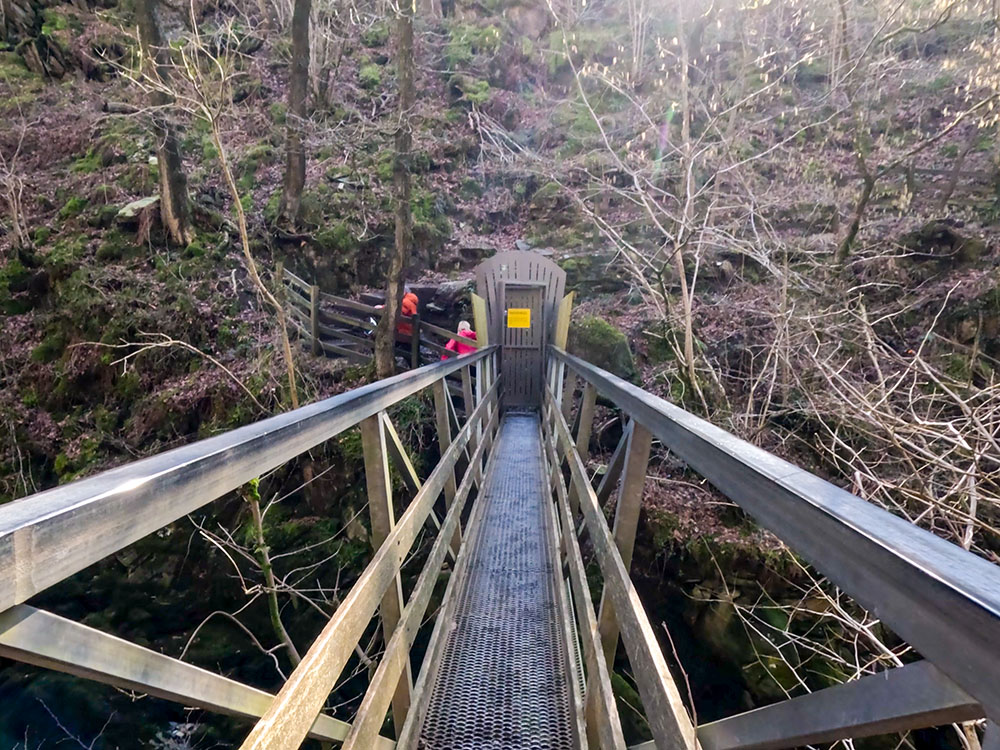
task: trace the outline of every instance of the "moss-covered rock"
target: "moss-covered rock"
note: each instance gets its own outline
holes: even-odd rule
[[[569,352],[626,380],[635,381],[637,374],[631,349],[625,335],[603,319],[595,316],[588,316],[571,321],[567,348]]]

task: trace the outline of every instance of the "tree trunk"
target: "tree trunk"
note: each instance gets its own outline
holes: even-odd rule
[[[187,246],[194,238],[190,225],[190,205],[180,149],[174,130],[165,114],[165,107],[170,104],[170,98],[160,90],[150,94],[150,102],[153,108],[152,123],[156,144],[160,189],[160,206],[161,218],[171,243]],[[143,52],[143,65],[148,76],[164,82],[168,76],[168,52],[165,47],[156,17],[156,0],[137,0],[135,13]]]
[[[311,0],[295,0],[291,25],[292,41],[292,57],[289,83],[286,144],[286,168],[280,214],[294,227],[298,225],[301,217],[301,201],[305,180],[306,161],[303,137],[308,87],[310,53],[309,24],[311,9]]]
[[[875,177],[865,174],[862,191],[855,206],[853,217],[847,232],[838,247],[835,257],[836,265],[843,265],[848,259],[851,249],[859,231],[866,209],[871,198],[876,181]]]
[[[381,378],[391,376],[395,370],[394,347],[396,321],[399,314],[407,263],[412,243],[411,189],[409,165],[412,140],[411,118],[414,99],[413,16],[412,4],[400,3],[397,19],[397,39],[399,98],[399,122],[395,137],[396,156],[393,169],[393,180],[396,197],[395,218],[395,247],[391,258],[386,287],[384,311],[376,332],[375,358],[377,374]]]

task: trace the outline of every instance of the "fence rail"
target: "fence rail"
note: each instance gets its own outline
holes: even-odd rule
[[[279,264],[277,270],[281,292],[295,329],[314,354],[343,357],[357,363],[369,363],[374,357],[374,330],[384,311],[380,308],[324,292],[317,285],[312,285]],[[459,339],[464,345],[481,348],[477,340],[460,337],[458,333],[430,323],[416,316],[400,316],[400,322],[411,327],[411,335],[396,333],[397,350],[406,348],[407,360],[411,369],[439,359],[455,357],[458,353],[446,348],[446,342]],[[424,350],[430,352],[430,357],[423,355]]]
[[[653,395],[555,347],[550,347],[547,423],[566,460],[605,582],[605,597],[613,605],[616,624],[620,626],[655,739],[641,748],[693,746],[687,717],[666,675],[657,685],[650,655],[639,653],[649,636],[645,628],[625,621],[632,595],[621,565],[631,552],[636,510],[627,477],[648,459],[645,438],[636,445],[637,430],[656,438],[865,607],[872,611],[927,660],[891,670],[698,727],[697,740],[705,750],[744,750],[789,747],[989,717],[995,722],[1000,710],[1000,568],[714,426]],[[603,517],[597,495],[586,479],[581,452],[585,452],[597,393],[610,400],[632,420],[604,482],[621,480],[614,521],[618,555],[600,526]],[[578,378],[584,385],[576,444],[565,420]],[[995,725],[989,724],[987,743],[1000,743]],[[601,631],[617,643],[617,631],[602,626]],[[607,641],[609,663],[615,648]]]
[[[296,736],[358,743],[353,737],[364,736],[364,746],[388,750],[396,743],[377,734],[382,724],[369,721],[354,731],[349,723],[321,713],[335,678],[333,664],[345,662],[400,567],[421,526],[432,521],[446,540],[458,533],[458,518],[472,483],[479,479],[499,416],[495,349],[485,348],[466,356],[439,362],[220,435],[4,505],[0,509],[0,656],[38,665],[195,706],[248,717],[264,717],[251,737],[272,736],[273,713],[292,689],[319,659],[326,690],[315,690],[292,710],[282,711],[282,722],[294,721]],[[350,428],[361,424],[374,538],[383,532],[373,559],[284,688],[276,696],[23,603],[37,593]],[[448,430],[448,448],[401,518],[393,523],[388,462],[409,467],[408,483],[420,483],[386,413],[387,408],[429,387],[434,388],[438,424]],[[383,661],[376,675],[379,686],[396,679],[401,651],[407,653],[427,600],[428,581],[434,580],[449,544],[435,544],[420,584],[397,629],[382,607],[383,627],[407,634],[389,644],[391,659]],[[452,440],[451,431],[458,418],[444,379],[455,372],[471,387],[473,367],[477,370],[476,389],[464,388],[466,420]],[[444,522],[438,523],[431,507],[443,490],[450,504]],[[449,493],[463,452],[467,463],[458,492]],[[258,747],[299,747],[286,739],[275,745],[269,740]]]

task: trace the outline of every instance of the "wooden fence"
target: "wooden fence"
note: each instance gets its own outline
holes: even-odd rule
[[[293,326],[315,356],[341,357],[362,364],[373,361],[375,342],[374,331],[384,309],[321,291],[317,285],[310,284],[278,263],[275,275],[280,283],[279,292]],[[458,333],[422,320],[419,315],[400,317],[400,323],[409,323],[413,332],[409,335],[396,332],[396,350],[404,357],[410,370],[443,358],[456,357],[456,353],[446,348],[447,342],[456,338],[469,347],[479,348],[480,344],[473,339],[459,338]]]

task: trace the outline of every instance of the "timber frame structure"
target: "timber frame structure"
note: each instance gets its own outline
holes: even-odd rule
[[[544,386],[536,409],[504,409],[502,397],[512,372],[503,368],[504,346],[487,341],[474,353],[424,366],[308,406],[0,507],[0,656],[254,720],[242,750],[297,748],[307,736],[350,748],[627,748],[609,674],[622,643],[653,738],[633,750],[760,750],[802,746],[983,718],[1000,719],[1000,568],[565,352],[570,302],[559,303],[544,349]],[[33,595],[357,424],[361,429],[374,550],[373,558],[276,696],[28,605]],[[924,658],[901,667],[695,727],[629,573],[651,443],[656,439],[882,620]],[[412,470],[385,409],[427,388],[432,388],[441,458],[424,479]],[[324,712],[329,696],[361,636],[377,616],[387,645],[352,721]],[[598,395],[617,407],[628,425],[604,475],[595,487],[585,470]],[[455,562],[422,664],[413,664],[410,650],[448,556]],[[413,589],[403,592],[399,569],[425,524],[436,535]],[[389,466],[393,461],[415,494],[399,518],[393,515]],[[550,635],[531,639],[540,658],[518,663],[515,637],[526,629]],[[580,541],[585,537],[600,571],[600,598],[594,602]],[[459,376],[465,417],[460,419],[445,378]],[[986,750],[1000,749],[1000,731],[990,722],[983,742]],[[613,497],[613,525],[603,510]]]

